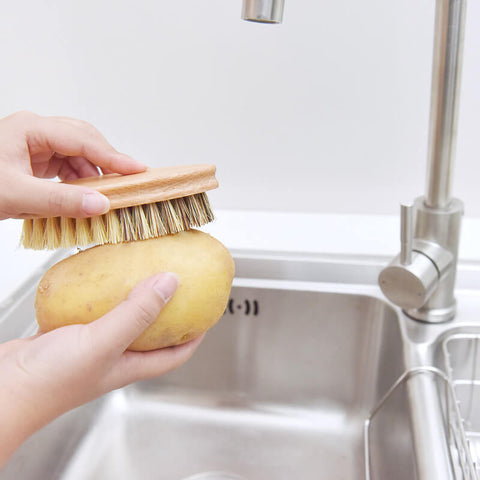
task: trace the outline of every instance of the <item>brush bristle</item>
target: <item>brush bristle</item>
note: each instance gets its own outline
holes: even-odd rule
[[[89,218],[82,218],[76,219],[60,217],[46,219],[40,218],[24,220],[21,242],[24,248],[37,249],[43,249],[68,248],[77,246],[100,245],[108,243],[114,244],[124,242],[154,238],[165,235],[178,233],[211,222],[214,218],[206,193],[201,193],[186,197],[149,204],[111,210],[105,215]]]
[[[61,238],[60,243],[60,247],[67,248],[72,245],[75,245],[76,239],[76,233],[75,229],[76,225],[75,219],[70,218],[66,217],[60,217],[60,234]]]

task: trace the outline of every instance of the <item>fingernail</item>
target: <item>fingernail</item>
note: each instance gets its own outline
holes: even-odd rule
[[[107,197],[97,192],[88,192],[83,195],[83,199],[82,206],[84,212],[88,215],[99,215],[107,212],[110,208],[110,203]]]
[[[164,299],[165,303],[169,301],[177,289],[180,283],[179,278],[176,274],[168,272],[162,273],[157,276],[156,280],[153,285],[153,289]]]

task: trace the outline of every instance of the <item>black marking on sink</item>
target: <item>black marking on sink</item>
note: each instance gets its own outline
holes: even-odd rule
[[[234,298],[230,298],[228,303],[228,307],[225,313],[229,312],[230,314],[234,314],[236,310],[242,313],[246,316],[251,316],[249,315],[257,316],[259,312],[259,304],[257,300],[252,300],[246,299],[242,301],[237,303]]]

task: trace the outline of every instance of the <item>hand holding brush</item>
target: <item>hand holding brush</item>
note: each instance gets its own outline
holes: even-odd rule
[[[2,172],[0,179],[0,219],[13,218],[24,218],[33,216],[48,217],[68,217],[83,218],[102,214],[110,210],[110,201],[91,187],[78,185],[70,185],[47,180],[58,176],[62,181],[71,181],[79,178],[99,175],[98,166],[103,173],[133,174],[146,170],[146,165],[124,154],[117,152],[93,126],[85,122],[64,117],[44,117],[28,112],[20,112],[0,119],[0,161]]]

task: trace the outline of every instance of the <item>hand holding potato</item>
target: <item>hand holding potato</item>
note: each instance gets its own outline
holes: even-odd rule
[[[40,333],[30,338],[14,340],[0,345],[0,426],[0,468],[27,437],[62,413],[120,387],[140,379],[158,376],[179,366],[189,358],[201,341],[202,337],[180,346],[147,352],[134,352],[125,350],[155,319],[178,287],[178,281],[175,275],[164,273],[147,278],[138,284],[118,307],[92,323],[85,325],[71,325],[46,333]]]
[[[219,319],[225,309],[234,274],[233,260],[225,247],[210,236],[198,232],[186,232],[168,238],[115,246],[96,247],[67,259],[69,267],[55,267],[45,276],[37,294],[36,310],[41,332],[30,338],[14,340],[0,345],[0,469],[27,437],[58,416],[109,391],[141,379],[157,376],[179,366],[191,356],[203,337],[203,333]],[[97,166],[105,173],[134,173],[146,170],[144,165],[115,150],[95,128],[84,122],[62,117],[43,117],[27,112],[21,112],[0,120],[0,218],[23,218],[30,215],[80,217],[99,215],[109,209],[108,199],[94,190],[45,180],[54,177],[66,180],[98,174]],[[93,259],[87,267],[82,259]],[[159,314],[168,301],[163,315]],[[169,302],[174,292],[178,294]],[[172,271],[180,276],[166,273]]]

